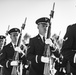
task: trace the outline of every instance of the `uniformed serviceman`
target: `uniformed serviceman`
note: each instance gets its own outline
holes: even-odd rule
[[[2,53],[1,52],[3,48],[5,45],[6,41],[6,37],[4,35],[0,35],[0,57]],[[0,75],[2,75],[2,70],[3,66],[1,64],[0,66]]]
[[[61,52],[63,56],[63,64],[64,66],[69,66],[67,68],[67,72],[68,74],[66,75],[71,75],[68,73],[73,73],[71,74],[76,75],[76,32],[75,34],[76,30],[76,22],[75,24],[69,25],[68,25],[66,33],[64,37],[63,45],[62,48],[62,52]],[[68,64],[69,65],[67,65],[67,64]]]
[[[31,60],[31,66],[29,71],[29,75],[44,75],[43,70],[44,72],[44,63],[49,63],[49,58],[44,56],[43,57],[44,52],[45,48],[44,50],[45,44],[46,43],[51,45],[49,46],[51,46],[52,43],[51,40],[49,40],[50,42],[51,43],[47,42],[46,41],[48,39],[45,39],[45,42],[45,43],[44,43],[44,39],[43,39],[47,31],[47,26],[48,28],[50,19],[47,17],[42,17],[36,20],[37,27],[39,31],[38,35],[36,37],[30,38],[29,47],[27,51],[27,58],[30,62]]]
[[[19,48],[17,47],[15,48],[18,38],[19,32],[20,34],[20,29],[16,28],[13,28],[9,30],[8,33],[10,36],[11,42],[5,46],[1,52],[2,54],[0,57],[0,63],[3,67],[3,75],[11,75],[12,67],[14,66],[18,66],[19,61],[17,61],[13,60],[14,54],[16,50],[17,52]]]

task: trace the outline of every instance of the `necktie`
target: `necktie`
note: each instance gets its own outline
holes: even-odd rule
[[[13,46],[16,47],[16,45]]]
[[[45,37],[43,37],[43,41],[45,44]]]

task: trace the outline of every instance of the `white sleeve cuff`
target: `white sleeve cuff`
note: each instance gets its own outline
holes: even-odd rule
[[[35,58],[36,62],[37,64],[38,62],[37,57],[38,59],[38,55],[36,55],[36,60]]]
[[[6,63],[6,67],[8,68],[8,65],[9,59]]]
[[[74,63],[76,63],[76,53],[74,56]]]

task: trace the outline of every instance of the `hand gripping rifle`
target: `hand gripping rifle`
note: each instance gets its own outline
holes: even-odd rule
[[[19,37],[17,41],[16,47],[20,46],[21,39],[22,35],[22,31],[25,27],[26,19],[28,18],[25,18],[25,20],[23,24],[22,25]],[[22,74],[22,70],[20,73],[18,70],[19,66],[13,66],[12,70],[11,75],[21,75]],[[13,60],[17,60],[18,62],[19,58],[19,52],[15,51],[14,55]],[[21,64],[22,64],[22,63],[21,62]],[[21,69],[21,68],[20,67],[20,69]]]
[[[49,61],[49,63],[46,63],[44,64],[44,75],[54,75],[52,74],[52,62],[53,62],[53,60],[51,56],[52,55],[52,52],[50,51],[50,46],[46,44],[45,44],[44,56],[49,57],[49,59],[50,61]],[[53,15],[54,15],[54,6],[55,6],[55,3],[53,4],[53,10],[52,9],[50,15],[49,27],[48,27],[48,31],[47,31],[47,39],[50,38],[51,35],[51,18],[53,18]],[[51,60],[50,60],[51,59]]]

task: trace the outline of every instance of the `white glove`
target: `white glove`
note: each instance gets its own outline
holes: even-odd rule
[[[49,63],[49,58],[47,57],[42,56],[41,58],[41,62],[45,63]]]
[[[12,66],[18,66],[19,61],[13,61],[9,64]]]
[[[76,63],[76,53],[74,56],[74,63]]]
[[[20,47],[16,47],[15,50],[16,51],[20,53],[21,51]]]
[[[52,39],[46,39],[45,42],[45,44],[50,44],[48,45],[53,46],[53,44],[51,40]]]
[[[24,55],[26,54],[19,48],[21,47],[16,47],[15,50],[16,51],[23,54]]]
[[[3,67],[1,64],[0,67]]]
[[[28,67],[28,65],[25,65],[26,70]]]

